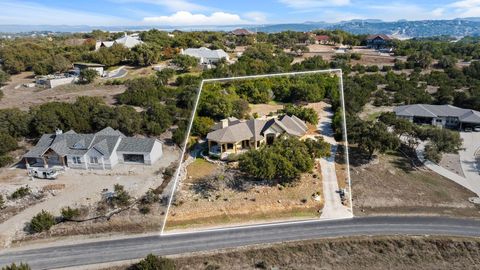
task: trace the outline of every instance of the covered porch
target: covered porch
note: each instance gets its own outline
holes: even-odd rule
[[[220,158],[222,159],[231,154],[238,154],[242,153],[251,149],[257,149],[261,146],[262,142],[261,141],[245,140],[240,141],[236,142],[220,142],[209,140],[208,143],[208,152],[210,156]]]
[[[56,167],[66,167],[67,163],[66,158],[67,160],[66,156],[61,156],[51,149],[48,149],[46,152],[41,155],[37,157],[31,156],[24,156],[24,160],[26,168],[33,167],[53,168]]]

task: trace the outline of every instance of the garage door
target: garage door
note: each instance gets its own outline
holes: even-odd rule
[[[143,164],[144,162],[144,155],[134,154],[123,154],[124,160],[124,162],[140,163]]]

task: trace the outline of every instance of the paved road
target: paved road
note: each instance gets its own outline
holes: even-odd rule
[[[35,269],[47,269],[117,261],[141,258],[150,253],[161,255],[177,254],[249,245],[270,243],[295,240],[301,240],[331,237],[371,235],[443,235],[480,237],[480,220],[460,219],[455,219],[440,217],[363,217],[333,221],[310,221],[297,224],[287,223],[219,230],[160,236],[139,237],[116,240],[111,240],[30,250],[10,251],[4,251],[0,253],[0,266],[16,261],[28,262]]]

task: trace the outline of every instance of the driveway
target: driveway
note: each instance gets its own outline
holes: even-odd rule
[[[480,194],[480,169],[478,157],[475,153],[480,152],[480,132],[460,132],[460,135],[463,140],[463,150],[459,151],[461,166],[466,178],[477,194]]]
[[[332,126],[333,111],[330,105],[324,108],[324,112],[321,116],[319,120],[318,128],[325,141],[331,144],[331,153],[330,157],[322,158],[320,160],[321,171],[322,175],[323,189],[325,204],[320,218],[325,219],[348,218],[353,217],[353,214],[350,209],[342,204],[339,193],[338,194],[339,189],[335,166],[335,156],[337,149],[337,143],[333,136],[334,134]]]

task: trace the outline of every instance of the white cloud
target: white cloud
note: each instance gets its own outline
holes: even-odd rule
[[[125,25],[132,24],[131,21],[118,17],[75,10],[60,9],[29,2],[2,0],[1,3],[0,24],[15,24],[24,25],[33,24],[58,25],[62,24],[67,25],[88,25],[97,26],[102,25],[106,26],[113,25]]]
[[[475,7],[480,6],[480,0],[461,0],[463,1],[458,1],[454,2],[449,5],[450,7],[461,8],[471,8]]]
[[[265,23],[267,20],[267,16],[265,13],[257,11],[252,11],[244,14],[244,17],[249,20],[256,23]]]
[[[207,10],[211,9],[207,7],[202,5],[198,4],[185,0],[109,0],[116,3],[144,3],[162,6],[166,8],[170,11],[176,12],[177,11],[196,11]]]
[[[210,15],[200,14],[193,14],[187,11],[179,11],[175,13],[168,16],[146,17],[144,18],[144,22],[148,23],[152,23],[170,25],[175,26],[208,25],[228,25],[250,23],[250,22],[242,19],[239,15],[230,13],[222,12],[215,12]]]
[[[280,2],[291,8],[296,9],[305,9],[323,7],[332,7],[345,6],[350,4],[350,0],[279,0],[279,3]]]

